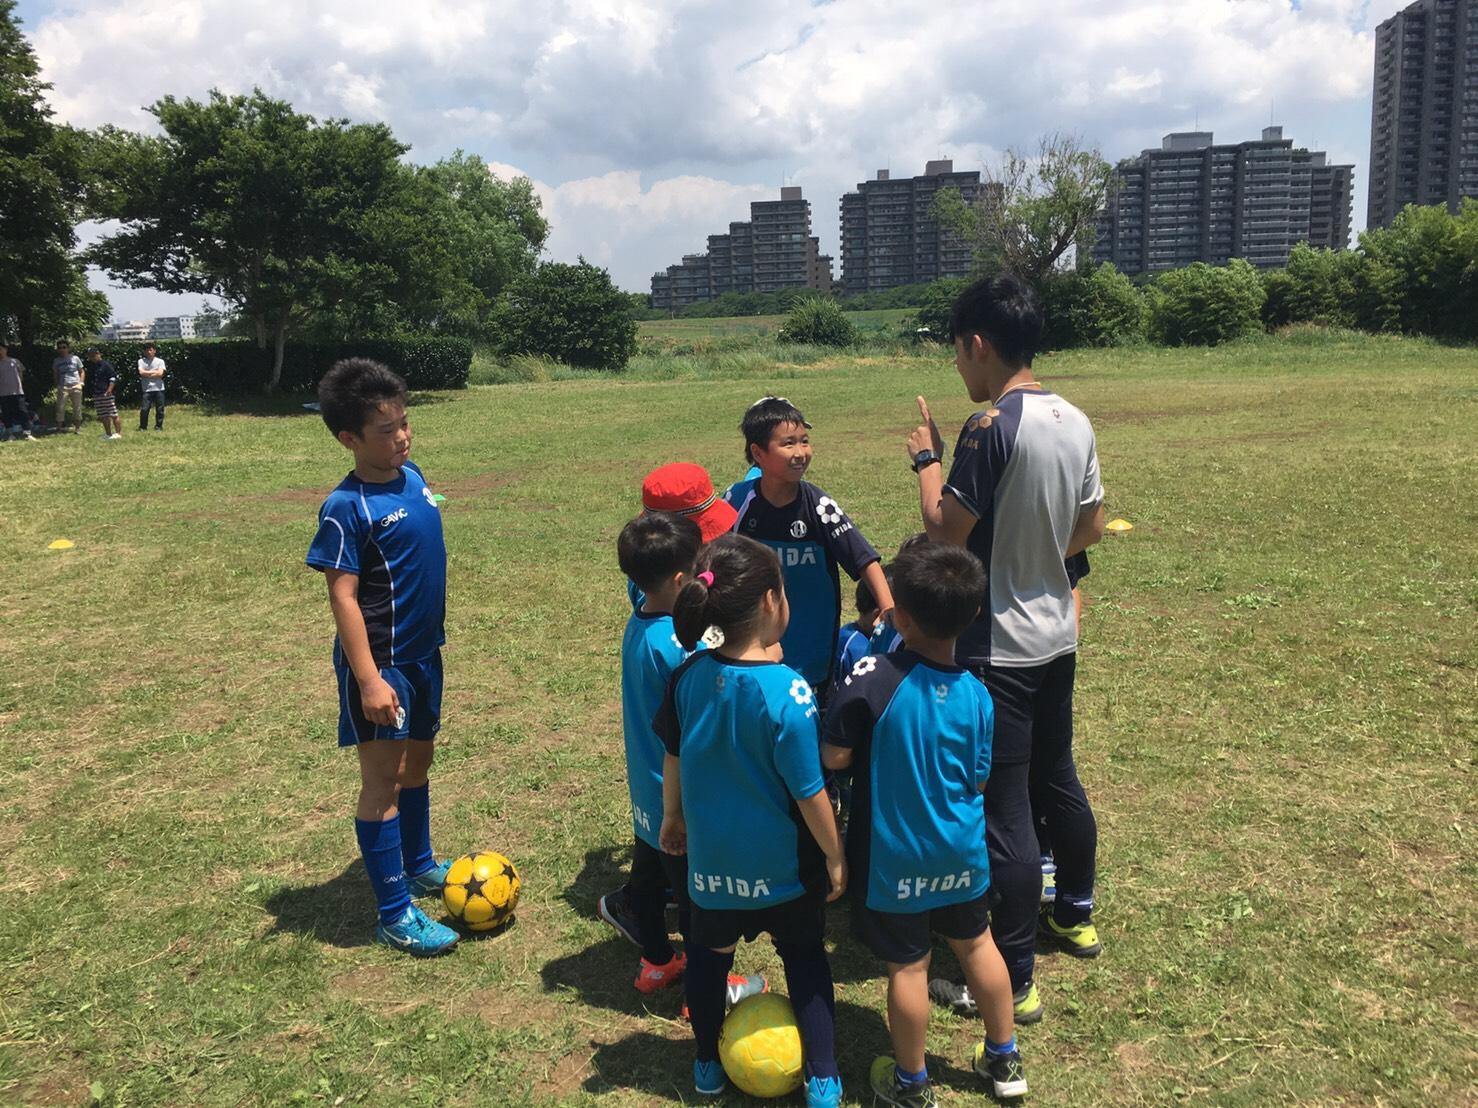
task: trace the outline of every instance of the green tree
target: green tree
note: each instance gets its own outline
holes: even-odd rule
[[[49,86],[41,81],[35,57],[14,16],[15,0],[0,0],[0,333],[15,331],[22,344],[93,331],[109,313],[105,295],[88,290],[82,266],[72,253],[76,242],[74,228],[87,182],[87,165],[80,133],[54,124],[42,94]]]
[[[1465,339],[1478,337],[1478,199],[1466,199],[1455,216],[1442,206],[1404,208],[1389,227],[1362,232],[1359,247],[1369,268],[1359,294],[1365,326],[1373,330],[1392,329],[1408,333]]]
[[[274,352],[269,391],[279,383],[287,337],[318,315],[335,313],[356,302],[381,304],[395,284],[396,268],[379,254],[374,216],[403,199],[405,171],[397,159],[407,150],[384,125],[352,125],[342,119],[319,122],[256,90],[250,96],[227,96],[213,91],[206,102],[166,97],[150,108],[163,133],[153,138],[108,129],[99,136],[110,180],[95,196],[96,215],[121,221],[122,229],[95,244],[88,256],[125,285],[216,296],[251,324],[262,349],[270,340]]]
[[[1107,347],[1143,341],[1145,333],[1145,297],[1127,277],[1110,264],[1093,267],[1088,273],[1073,272],[1056,274],[1046,280],[1042,292],[1045,321],[1044,348]]]
[[[1003,268],[1038,286],[1060,266],[1071,248],[1082,258],[1090,253],[1097,215],[1104,205],[1112,170],[1097,148],[1085,147],[1076,136],[1057,133],[1041,138],[1035,157],[1012,147],[997,168],[987,168],[981,188],[972,202],[966,203],[958,189],[940,189],[930,211],[941,227],[972,247],[979,271]]]
[[[542,263],[531,274],[513,280],[493,318],[499,351],[504,355],[527,354],[544,355],[576,367],[615,370],[624,369],[637,347],[637,324],[630,319],[628,295],[615,287],[607,271],[581,260],[578,264]]]
[[[1157,278],[1146,294],[1149,330],[1152,340],[1169,345],[1215,345],[1258,332],[1262,325],[1261,312],[1265,293],[1257,272],[1246,260],[1237,258],[1224,267],[1214,267],[1198,262],[1182,269],[1166,272]]]

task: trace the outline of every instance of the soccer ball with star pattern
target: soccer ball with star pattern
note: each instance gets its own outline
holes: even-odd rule
[[[521,887],[520,877],[512,862],[502,854],[494,851],[486,851],[467,855],[456,860],[448,871],[443,890],[443,901],[453,919],[471,932],[486,932],[500,927],[511,919],[516,907]]]

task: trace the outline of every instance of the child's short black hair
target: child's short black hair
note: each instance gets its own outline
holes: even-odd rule
[[[980,278],[963,289],[956,299],[949,318],[949,337],[951,342],[977,334],[989,341],[1003,362],[1012,367],[1023,367],[1031,365],[1043,332],[1044,318],[1037,296],[1026,282],[1012,274]]]
[[[891,566],[890,584],[897,608],[907,613],[925,634],[936,639],[957,638],[974,620],[986,598],[986,574],[978,558],[963,547],[932,543],[918,545],[901,554]]]
[[[369,418],[385,403],[406,403],[407,392],[404,380],[381,363],[365,358],[348,358],[335,363],[319,382],[318,395],[321,414],[330,431],[336,436],[344,430],[359,435]]]
[[[878,603],[866,581],[859,579],[856,584],[855,595],[855,601],[856,609],[859,615],[864,615],[877,609]]]
[[[690,518],[666,512],[646,512],[627,523],[620,533],[617,544],[618,561],[622,572],[644,592],[654,591],[677,573],[690,571],[702,543],[701,529]]]
[[[771,435],[777,426],[793,423],[808,429],[812,426],[807,422],[799,409],[785,397],[767,396],[749,406],[739,426],[745,438],[745,458],[747,463],[755,464],[750,448],[755,444],[768,448]]]

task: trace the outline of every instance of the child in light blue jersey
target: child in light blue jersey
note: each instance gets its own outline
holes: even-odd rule
[[[834,680],[838,683],[850,673],[852,668],[860,658],[872,652],[869,648],[871,639],[880,624],[880,610],[865,580],[856,583],[854,598],[858,618],[842,627],[837,633],[837,651]]]
[[[305,562],[324,574],[337,633],[333,652],[340,704],[339,745],[357,748],[361,782],[355,815],[356,835],[380,911],[375,941],[419,956],[449,952],[459,940],[455,931],[426,917],[412,897],[440,895],[449,863],[436,861],[431,848],[428,774],[440,721],[447,560],[439,508],[418,467],[409,461],[411,438],[404,381],[384,366],[362,358],[335,363],[319,384],[320,411],[331,433],[355,456],[354,470],[326,497]]]
[[[674,891],[679,905],[679,930],[686,940],[689,928],[686,892],[687,876],[685,857],[661,853],[658,840],[663,817],[663,744],[652,728],[672,673],[689,655],[675,634],[671,612],[674,599],[686,581],[704,537],[700,528],[690,517],[662,512],[648,512],[626,524],[616,543],[620,568],[642,593],[642,605],[630,616],[622,639],[622,684],[623,728],[634,837],[631,877],[625,889],[626,911],[618,911],[609,903],[618,893],[600,898],[599,914],[619,930],[632,926],[642,953],[634,988],[647,995],[675,986],[682,978],[687,960],[670,943],[664,915],[668,888]],[[730,1004],[766,989],[765,978],[729,975],[727,999]]]
[[[886,963],[889,981],[888,1011],[895,1056],[878,1058],[869,1077],[877,1102],[907,1108],[934,1104],[925,1063],[925,1033],[929,1009],[928,970],[933,932],[942,935],[954,950],[985,1021],[985,1039],[975,1050],[974,1067],[999,1099],[1023,1097],[1028,1089],[1014,1038],[1013,996],[1007,968],[991,934],[990,866],[983,795],[991,768],[994,709],[985,685],[954,661],[955,639],[973,620],[985,587],[985,572],[976,556],[958,547],[928,544],[905,551],[890,568],[896,604],[892,618],[906,641],[903,651],[859,660],[832,703],[826,726],[822,760],[831,769],[854,768],[853,805],[847,840],[849,871],[855,875],[852,921],[859,938]]]
[[[825,904],[844,892],[847,869],[834,817],[823,787],[815,698],[808,680],[767,653],[784,635],[789,613],[779,559],[767,546],[738,536],[721,536],[698,553],[693,577],[678,593],[672,614],[679,642],[691,650],[710,626],[719,628],[722,644],[692,655],[672,675],[655,727],[665,744],[662,850],[686,855],[691,912],[687,967],[687,994],[696,1045],[695,1088],[702,1095],[718,1095],[727,1084],[717,1053],[724,1008],[724,983],[740,938],[750,941],[768,930],[782,960],[805,1055],[807,1108],[832,1108],[840,1102],[841,1084],[835,1060],[833,980],[823,943]]]

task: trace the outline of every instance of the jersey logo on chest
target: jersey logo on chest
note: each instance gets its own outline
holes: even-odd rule
[[[807,533],[807,524],[802,520],[795,520],[790,526],[790,534],[793,538],[800,539],[804,538]]]
[[[379,522],[382,527],[387,527],[407,517],[409,512],[406,508],[402,507],[383,517]]]

